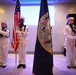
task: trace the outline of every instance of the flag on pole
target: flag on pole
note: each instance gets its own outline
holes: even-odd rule
[[[12,40],[11,44],[13,49],[15,50],[13,51],[17,51],[18,45],[19,44],[18,35],[14,32],[18,29],[19,25],[20,13],[20,4],[19,0],[17,0],[16,3],[15,11],[14,16],[14,25],[12,33],[13,37],[12,35]]]
[[[53,56],[52,41],[52,36],[51,31],[50,20],[48,6],[47,0],[41,0],[40,11],[39,19],[37,31],[37,36],[35,48],[34,58],[33,67],[33,75],[53,75]]]

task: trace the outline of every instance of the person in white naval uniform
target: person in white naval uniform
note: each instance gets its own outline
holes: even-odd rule
[[[1,67],[5,68],[7,65],[8,54],[9,44],[9,40],[10,32],[8,28],[7,29],[7,24],[5,22],[1,22],[1,25],[2,29],[0,29],[0,67]]]
[[[19,66],[18,64],[17,68],[22,68],[20,67],[26,68],[26,48],[28,40],[27,36],[28,34],[28,28],[25,24],[24,26],[24,18],[20,18],[20,23],[19,27],[21,27],[15,32],[18,34],[19,40],[18,55],[19,55]]]
[[[69,68],[70,70],[71,67],[76,68],[75,62],[76,54],[75,40],[76,38],[76,31],[73,24],[74,22],[74,17],[69,17],[67,20],[68,25],[65,26],[64,30],[65,42],[66,54],[66,58],[67,68]]]

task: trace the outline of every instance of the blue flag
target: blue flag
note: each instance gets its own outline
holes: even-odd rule
[[[52,36],[51,31],[50,20],[48,6],[47,0],[41,0],[40,11],[39,19],[37,32],[37,36],[35,48],[34,58],[33,67],[33,74],[36,75],[53,75],[53,56],[52,41]]]

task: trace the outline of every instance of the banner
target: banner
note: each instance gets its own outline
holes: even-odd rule
[[[19,25],[20,13],[20,4],[19,0],[17,0],[16,3],[15,11],[14,16],[14,25],[12,33],[12,40],[11,44],[13,49],[15,50],[13,51],[17,51],[19,42],[18,37],[18,35],[14,32],[18,29]]]
[[[37,31],[37,36],[35,48],[34,58],[33,67],[33,75],[53,75],[53,56],[52,41],[52,36],[51,31],[52,27],[50,25],[50,20],[48,6],[47,0],[41,0],[40,11],[39,19]]]

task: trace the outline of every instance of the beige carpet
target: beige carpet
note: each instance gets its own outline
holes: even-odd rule
[[[15,55],[13,54],[9,54],[8,57],[8,66],[5,68],[0,68],[0,75],[32,75],[32,71],[33,61],[33,56],[35,55],[31,54],[27,54],[26,59],[26,69],[20,68],[21,69],[17,69],[18,62],[16,65],[15,60]],[[71,68],[73,69],[68,69],[66,66],[66,57],[62,55],[56,55],[58,54],[54,55],[54,67],[53,71],[54,75],[76,75],[76,69],[75,69]],[[18,60],[17,59],[17,61],[18,61]]]

